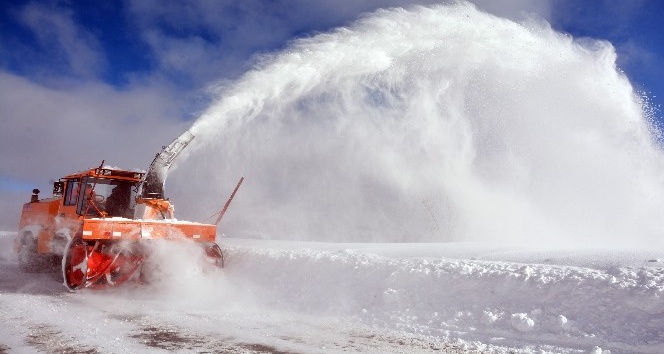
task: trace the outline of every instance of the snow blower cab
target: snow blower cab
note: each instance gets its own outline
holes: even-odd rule
[[[21,270],[32,272],[39,271],[60,262],[65,286],[71,290],[115,286],[128,280],[141,278],[142,264],[148,255],[147,248],[152,239],[177,239],[194,242],[202,247],[205,263],[217,267],[223,267],[223,254],[216,242],[216,224],[207,224],[175,220],[173,205],[164,196],[164,185],[168,170],[176,157],[195,136],[187,132],[161,151],[155,158],[147,172],[127,170],[103,166],[68,175],[55,182],[52,198],[38,199],[39,190],[34,190],[31,202],[24,204],[15,245]]]
[[[144,173],[140,172],[127,171],[106,167],[101,167],[66,176],[54,185],[54,191],[60,188],[64,191],[63,200],[63,207],[76,206],[70,210],[64,209],[63,211],[75,212],[76,215],[90,218],[95,217],[105,218],[110,217],[133,219],[136,205],[137,192]],[[61,187],[56,186],[59,182]]]

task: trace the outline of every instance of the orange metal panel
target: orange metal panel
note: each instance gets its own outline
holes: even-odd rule
[[[105,219],[85,219],[83,223],[82,232],[83,239],[118,240],[159,239],[164,238],[170,239],[181,238],[188,238],[195,241],[206,242],[213,242],[216,238],[216,225],[184,222],[166,220],[162,221],[140,220],[134,220],[115,218],[109,218]]]

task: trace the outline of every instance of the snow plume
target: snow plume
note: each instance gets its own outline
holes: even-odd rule
[[[295,41],[281,52],[266,56],[257,67],[239,79],[219,86],[219,100],[209,107],[191,129],[197,137],[177,170],[196,171],[197,177],[173,175],[171,191],[180,210],[198,216],[212,213],[233,188],[241,174],[247,178],[220,230],[233,236],[329,241],[398,242],[491,240],[512,243],[663,246],[664,163],[641,103],[626,77],[615,67],[615,50],[607,41],[577,40],[552,30],[546,23],[534,20],[518,23],[483,13],[467,2],[444,6],[380,10],[344,28]]]
[[[185,308],[193,308],[203,309],[217,306],[220,302],[228,305],[228,299],[235,299],[231,305],[241,303],[244,308],[250,304],[249,297],[246,293],[237,293],[243,291],[237,286],[231,286],[223,273],[208,261],[203,248],[196,242],[185,239],[175,240],[152,240],[147,247],[149,256],[143,265],[144,279],[148,282],[138,289],[129,287],[127,296],[134,297],[144,295],[148,298],[154,298],[167,301],[169,305]]]

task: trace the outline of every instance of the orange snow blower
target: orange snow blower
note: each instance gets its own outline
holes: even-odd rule
[[[28,272],[36,272],[60,262],[65,286],[71,290],[117,286],[131,279],[142,279],[142,265],[148,254],[147,248],[151,239],[180,239],[193,241],[203,248],[206,262],[216,267],[223,267],[224,255],[215,241],[217,224],[207,224],[175,220],[173,205],[164,196],[164,185],[168,170],[176,157],[195,137],[187,131],[167,146],[155,157],[148,172],[124,170],[104,166],[103,162],[99,167],[68,175],[54,183],[53,197],[39,200],[39,191],[35,189],[30,203],[24,204],[15,245],[21,269]],[[224,207],[224,212],[234,195],[235,191]]]

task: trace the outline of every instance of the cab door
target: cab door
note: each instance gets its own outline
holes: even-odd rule
[[[64,192],[61,204],[56,219],[55,231],[56,235],[61,234],[66,234],[67,237],[73,237],[80,229],[81,222],[76,212],[77,204],[80,197],[80,188],[81,184],[80,177],[76,179],[71,179],[65,180]]]

